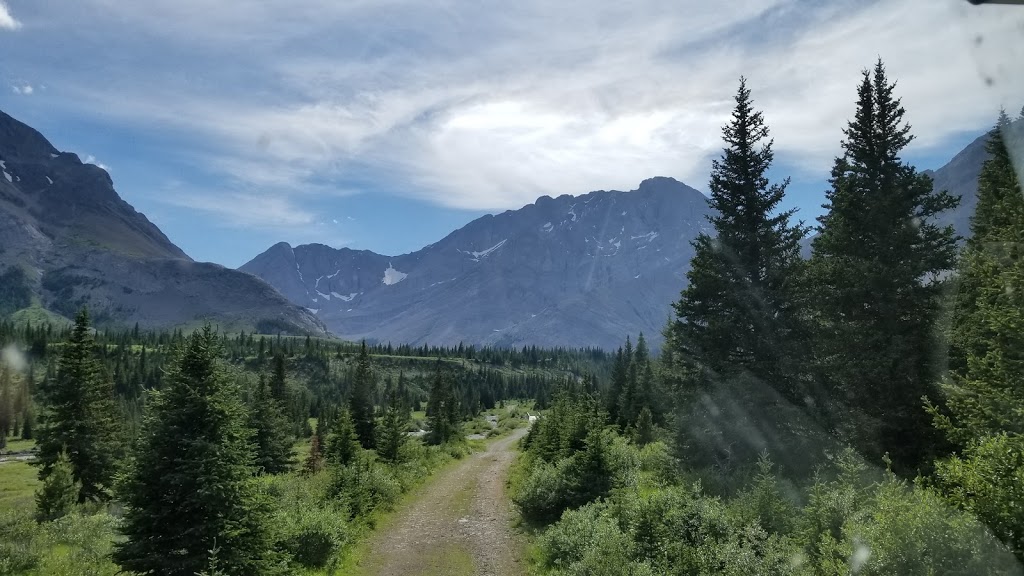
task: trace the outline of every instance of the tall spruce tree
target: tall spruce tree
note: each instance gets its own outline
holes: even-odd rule
[[[324,453],[326,460],[335,464],[346,465],[352,463],[359,454],[362,448],[350,413],[346,408],[342,408],[338,413],[336,418],[330,428]]]
[[[951,374],[943,390],[949,414],[938,421],[957,446],[965,446],[982,437],[1000,433],[1024,437],[1024,423],[1019,416],[1024,410],[1024,329],[1024,243],[1024,201],[1019,176],[1015,170],[1010,150],[1024,145],[1024,122],[1011,123],[1005,112],[989,135],[987,150],[990,155],[979,174],[978,203],[971,225],[972,237],[967,241],[960,260],[957,277],[958,292],[955,300],[950,340],[953,356],[962,358],[951,365]]]
[[[267,474],[276,474],[289,470],[293,464],[292,451],[293,438],[290,434],[290,425],[278,400],[273,397],[267,384],[265,376],[261,373],[249,410],[249,424],[255,434],[256,459],[255,463],[258,469]]]
[[[268,527],[269,509],[256,484],[252,439],[240,393],[227,374],[220,358],[220,340],[208,325],[187,338],[166,373],[164,389],[153,393],[148,402],[143,430],[130,469],[118,492],[126,505],[122,530],[127,540],[115,545],[114,559],[124,571],[164,576],[192,576],[209,569],[209,551],[216,547],[220,570],[231,576],[275,574],[279,563]]]
[[[944,407],[928,404],[936,425],[956,448],[956,455],[936,463],[935,484],[957,505],[974,513],[1014,550],[1019,559],[1024,559],[1024,512],[1019,504],[1024,495],[1024,423],[1020,417],[1024,410],[1024,278],[1024,195],[1019,172],[1015,171],[1014,157],[1024,160],[1024,119],[1012,124],[1004,112],[989,136],[987,148],[990,155],[979,175],[978,204],[971,225],[972,234],[961,256],[957,277],[959,290],[955,301],[951,334],[951,372],[942,387]],[[1015,164],[1024,170],[1024,161]]]
[[[779,210],[789,180],[770,185],[767,175],[774,157],[769,132],[761,112],[755,110],[745,79],[741,78],[730,122],[722,128],[726,146],[720,159],[714,161],[709,187],[715,215],[709,217],[716,235],[701,234],[693,243],[695,253],[688,276],[689,283],[674,306],[675,316],[667,331],[674,358],[691,365],[705,379],[727,378],[740,371],[794,399],[798,393],[791,361],[798,349],[795,286],[802,269],[798,243],[808,230],[801,224],[791,223],[795,210]]]
[[[113,384],[107,377],[95,355],[95,346],[87,311],[84,309],[77,314],[68,342],[64,345],[55,376],[43,390],[43,417],[38,435],[40,479],[46,481],[62,451],[66,452],[72,466],[74,481],[80,485],[79,502],[105,500],[110,496],[110,490],[122,452],[119,416],[113,395]]]
[[[359,442],[365,449],[372,449],[375,444],[375,429],[374,396],[376,389],[376,381],[366,343],[362,341],[349,397],[349,408]]]
[[[282,352],[274,355],[272,366],[272,373],[270,385],[270,393],[272,397],[283,405],[288,402],[288,395],[285,358]]]
[[[377,444],[377,451],[381,458],[392,463],[397,463],[401,460],[402,449],[407,440],[406,430],[410,417],[410,412],[400,391],[401,386],[395,384],[389,379],[385,388],[385,404],[383,417],[379,429],[379,438]],[[400,374],[398,382],[403,383],[404,375]]]
[[[460,430],[460,409],[454,386],[454,378],[450,370],[443,366],[442,361],[438,358],[428,398],[427,413],[430,430],[428,440],[433,444],[439,445],[458,439]]]
[[[920,399],[932,390],[943,354],[935,335],[943,273],[953,267],[956,240],[951,226],[938,225],[935,218],[959,202],[944,191],[934,191],[931,178],[901,160],[900,153],[914,139],[904,119],[904,111],[880,59],[872,71],[865,71],[858,92],[857,112],[844,131],[843,155],[835,160],[827,196],[826,214],[819,218],[822,230],[813,243],[810,285],[813,291],[817,324],[814,340],[818,374],[828,394],[825,402],[833,404],[833,422],[868,458],[878,460],[889,451],[897,469],[908,470],[919,464],[934,437]]]

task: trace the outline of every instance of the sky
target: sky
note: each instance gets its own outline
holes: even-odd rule
[[[963,0],[587,0],[435,0],[263,0],[255,3],[196,0],[0,0],[0,109],[38,129],[59,148],[107,169],[121,195],[195,259],[237,267],[278,241],[346,246],[394,255],[413,251],[484,214],[519,208],[542,195],[581,194],[594,190],[632,190],[648,176],[672,176],[706,193],[711,160],[721,153],[721,132],[742,74],[771,130],[776,154],[773,178],[793,178],[786,201],[808,223],[821,213],[827,177],[852,111],[861,71],[882,57],[917,136],[904,157],[922,169],[939,167],[992,124],[1001,106],[1015,113],[1024,105],[1024,6],[972,6]]]

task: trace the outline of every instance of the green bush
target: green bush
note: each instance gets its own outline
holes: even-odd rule
[[[341,503],[327,498],[331,482],[330,477],[325,471],[307,476],[292,474],[271,477],[269,491],[280,504],[276,511],[275,525],[278,530],[276,538],[280,550],[288,554],[296,564],[310,568],[320,568],[332,563],[346,544],[351,540],[351,528],[347,522],[351,512]]]
[[[349,465],[334,467],[331,491],[332,496],[348,507],[351,518],[365,517],[378,508],[388,509],[398,498],[402,492],[402,486],[389,467],[374,460],[371,452],[364,452]]]
[[[650,566],[632,559],[632,539],[620,530],[614,519],[598,504],[590,504],[577,510],[566,511],[561,520],[543,535],[539,545],[544,565],[554,569],[554,574],[581,576],[645,576],[654,574]]]

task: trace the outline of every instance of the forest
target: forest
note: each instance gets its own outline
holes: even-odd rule
[[[1019,176],[1024,163],[1024,120],[1001,113],[988,136],[989,157],[981,172],[970,237],[963,242],[935,218],[960,202],[900,158],[913,137],[894,83],[880,60],[863,78],[856,93],[856,112],[843,131],[842,155],[835,160],[809,260],[800,256],[800,241],[813,231],[781,206],[788,181],[769,183],[773,140],[744,80],[740,84],[730,122],[723,127],[724,152],[714,163],[710,183],[714,233],[699,236],[687,285],[674,305],[660,356],[652,358],[642,337],[616,351],[607,385],[595,390],[573,384],[558,389],[551,408],[524,439],[525,451],[512,478],[512,495],[535,542],[538,573],[566,575],[843,574],[1019,574],[1024,556],[1024,514],[1020,505],[1024,475],[1024,257],[1024,207]]]
[[[603,353],[592,350],[569,350],[397,347],[312,338],[218,333],[210,327],[194,332],[96,331],[84,309],[69,326],[0,322],[0,346],[5,352],[0,380],[0,455],[34,455],[32,465],[19,461],[0,462],[0,574],[344,574],[355,546],[399,497],[437,469],[477,449],[484,439],[499,436],[526,424],[526,410],[542,406],[560,381],[606,370]]]

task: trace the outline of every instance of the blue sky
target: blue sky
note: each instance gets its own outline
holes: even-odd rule
[[[917,138],[907,156],[921,168],[937,168],[991,124],[1000,105],[1016,112],[1024,102],[1024,75],[1015,72],[1024,58],[1024,8],[995,6],[972,7],[962,0],[733,0],[725,3],[700,0],[573,1],[421,0],[273,0],[213,3],[201,0],[0,0],[0,108],[43,132],[56,146],[109,169],[118,192],[193,257],[236,267],[278,241],[349,246],[393,255],[414,250],[485,213],[517,208],[542,195],[579,194],[598,189],[630,190],[650,175],[673,176],[705,192],[711,158],[720,152],[720,134],[739,75],[746,75],[773,133],[777,155],[775,174],[794,178],[788,201],[808,222],[820,213],[825,181],[853,103],[860,70],[882,56],[898,86]]]

